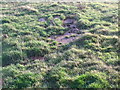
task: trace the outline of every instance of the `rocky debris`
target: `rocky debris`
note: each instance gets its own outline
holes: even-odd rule
[[[44,22],[47,20],[45,18],[41,18],[37,21]]]

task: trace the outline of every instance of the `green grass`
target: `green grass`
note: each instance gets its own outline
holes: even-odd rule
[[[0,23],[0,27],[2,28],[3,38],[2,43],[2,47],[3,55],[2,53],[3,71],[3,88],[29,88],[27,87],[34,88],[119,88],[119,76],[120,72],[119,68],[119,59],[118,55],[119,49],[118,26],[118,10],[117,3],[85,3],[81,5],[80,3],[60,3],[62,4],[56,3],[0,3],[2,6],[2,14],[5,16],[2,16],[2,23]],[[70,29],[64,27],[63,24],[64,19],[69,18],[67,17],[76,19],[77,24],[77,28],[84,32],[89,32],[84,34],[78,40],[71,42],[67,44],[63,44],[54,40],[49,39],[48,37],[53,35],[62,35]],[[45,18],[44,22],[39,21],[40,18]],[[59,16],[60,18],[54,19],[55,16]],[[69,39],[69,36],[64,37]],[[45,59],[39,59],[43,57]]]

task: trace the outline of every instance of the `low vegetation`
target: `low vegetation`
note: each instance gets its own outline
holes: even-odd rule
[[[2,15],[3,13],[2,20],[0,26],[2,29],[2,51],[3,51],[2,55],[3,71],[2,69],[3,75],[3,88],[63,88],[120,88],[119,84],[120,80],[120,70],[119,63],[120,65],[119,57],[118,52],[119,54],[119,44],[120,40],[118,37],[118,3],[83,3],[85,4],[77,3],[33,3],[8,3],[2,2]],[[67,43],[64,43],[60,37],[64,37],[64,34],[68,34],[63,38],[65,42],[65,40],[74,39]],[[72,28],[72,32],[70,32],[70,25],[73,25],[74,30]],[[72,20],[70,21],[65,23],[65,20]],[[74,32],[76,29],[80,33]],[[58,42],[55,40],[59,38]],[[73,35],[68,33],[74,33]]]

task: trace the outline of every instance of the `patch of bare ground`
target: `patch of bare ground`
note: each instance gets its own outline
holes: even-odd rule
[[[65,18],[67,19],[63,20],[63,27],[68,28],[66,29],[70,29],[62,35],[53,35],[48,38],[51,39],[63,44],[67,44],[74,41],[78,39],[84,35],[84,33],[87,33],[85,31],[78,29],[77,25],[75,24],[77,24],[77,20],[76,20],[73,18]]]
[[[70,33],[69,32],[66,36],[66,34],[62,35],[56,35],[49,37],[49,38],[59,42],[59,43],[66,44],[71,42],[79,38],[78,36],[80,36],[78,34]]]
[[[29,59],[36,60],[45,60],[45,58],[40,56],[34,56],[36,57],[32,57]]]

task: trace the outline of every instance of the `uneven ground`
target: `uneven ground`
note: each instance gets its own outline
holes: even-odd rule
[[[119,33],[118,28],[118,3],[74,3],[64,2],[62,3],[0,3],[2,6],[1,11],[2,9],[2,15],[0,15],[2,18],[0,25],[3,34],[1,35],[2,39],[2,48],[3,52],[2,56],[3,70],[3,88],[25,88],[29,87],[36,88],[120,88],[119,84],[120,82],[120,74],[119,48],[120,39],[118,37]]]

